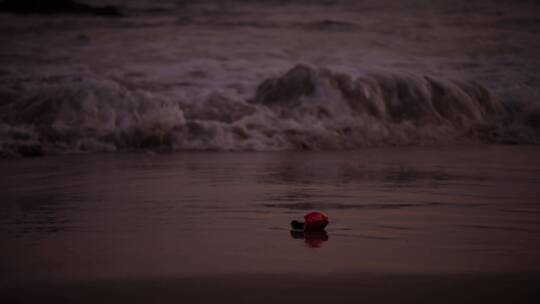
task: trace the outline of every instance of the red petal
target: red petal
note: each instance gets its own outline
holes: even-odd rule
[[[305,228],[305,230],[321,230],[325,228],[328,223],[328,217],[325,215],[319,212],[312,212],[310,213],[305,215],[304,217],[306,221]]]

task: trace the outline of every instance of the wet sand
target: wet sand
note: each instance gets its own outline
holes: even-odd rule
[[[1,291],[4,303],[216,303],[220,302],[231,303],[538,303],[540,296],[537,286],[540,281],[540,274],[515,274],[441,275],[405,274],[349,274],[333,275],[239,275],[199,277],[178,279],[139,279],[45,283],[21,287],[6,288]]]

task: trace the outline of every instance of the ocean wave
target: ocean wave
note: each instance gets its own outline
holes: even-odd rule
[[[509,143],[538,144],[540,136],[540,108],[535,103],[517,109],[507,106],[488,90],[477,83],[462,80],[456,81],[429,76],[394,72],[360,72],[354,75],[305,65],[297,65],[282,75],[266,79],[255,88],[252,98],[247,99],[231,93],[216,91],[192,100],[176,98],[126,86],[117,81],[91,73],[9,81],[4,76],[0,90],[0,155],[38,155],[56,153],[150,149],[155,150],[294,150],[353,149],[370,146],[451,144],[456,143]]]

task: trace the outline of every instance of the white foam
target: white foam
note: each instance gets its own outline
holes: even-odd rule
[[[299,64],[279,77],[268,78],[259,85],[254,96],[246,101],[239,95],[217,91],[189,100],[163,96],[138,89],[129,89],[113,80],[90,73],[22,81],[16,90],[6,90],[0,111],[1,154],[16,155],[33,155],[82,151],[105,151],[143,149],[170,150],[272,150],[299,149],[351,149],[369,146],[435,144],[486,142],[538,143],[540,108],[531,106],[518,112],[508,112],[500,101],[486,89],[474,82],[454,81],[414,74],[363,71],[354,75]]]

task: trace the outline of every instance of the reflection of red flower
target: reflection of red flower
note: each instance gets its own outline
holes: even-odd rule
[[[305,231],[291,230],[290,232],[292,237],[295,239],[304,239],[306,246],[313,248],[318,248],[322,247],[323,243],[327,241],[328,241],[328,236],[325,230]]]
[[[319,212],[312,212],[310,213],[309,213],[304,216],[305,222],[305,226],[304,230],[308,231],[309,230],[323,230],[328,224],[328,217],[325,215]]]
[[[323,230],[319,230],[321,231],[315,231],[305,232],[305,242],[309,247],[316,248],[320,248],[324,242],[328,241],[328,237],[327,233]]]

